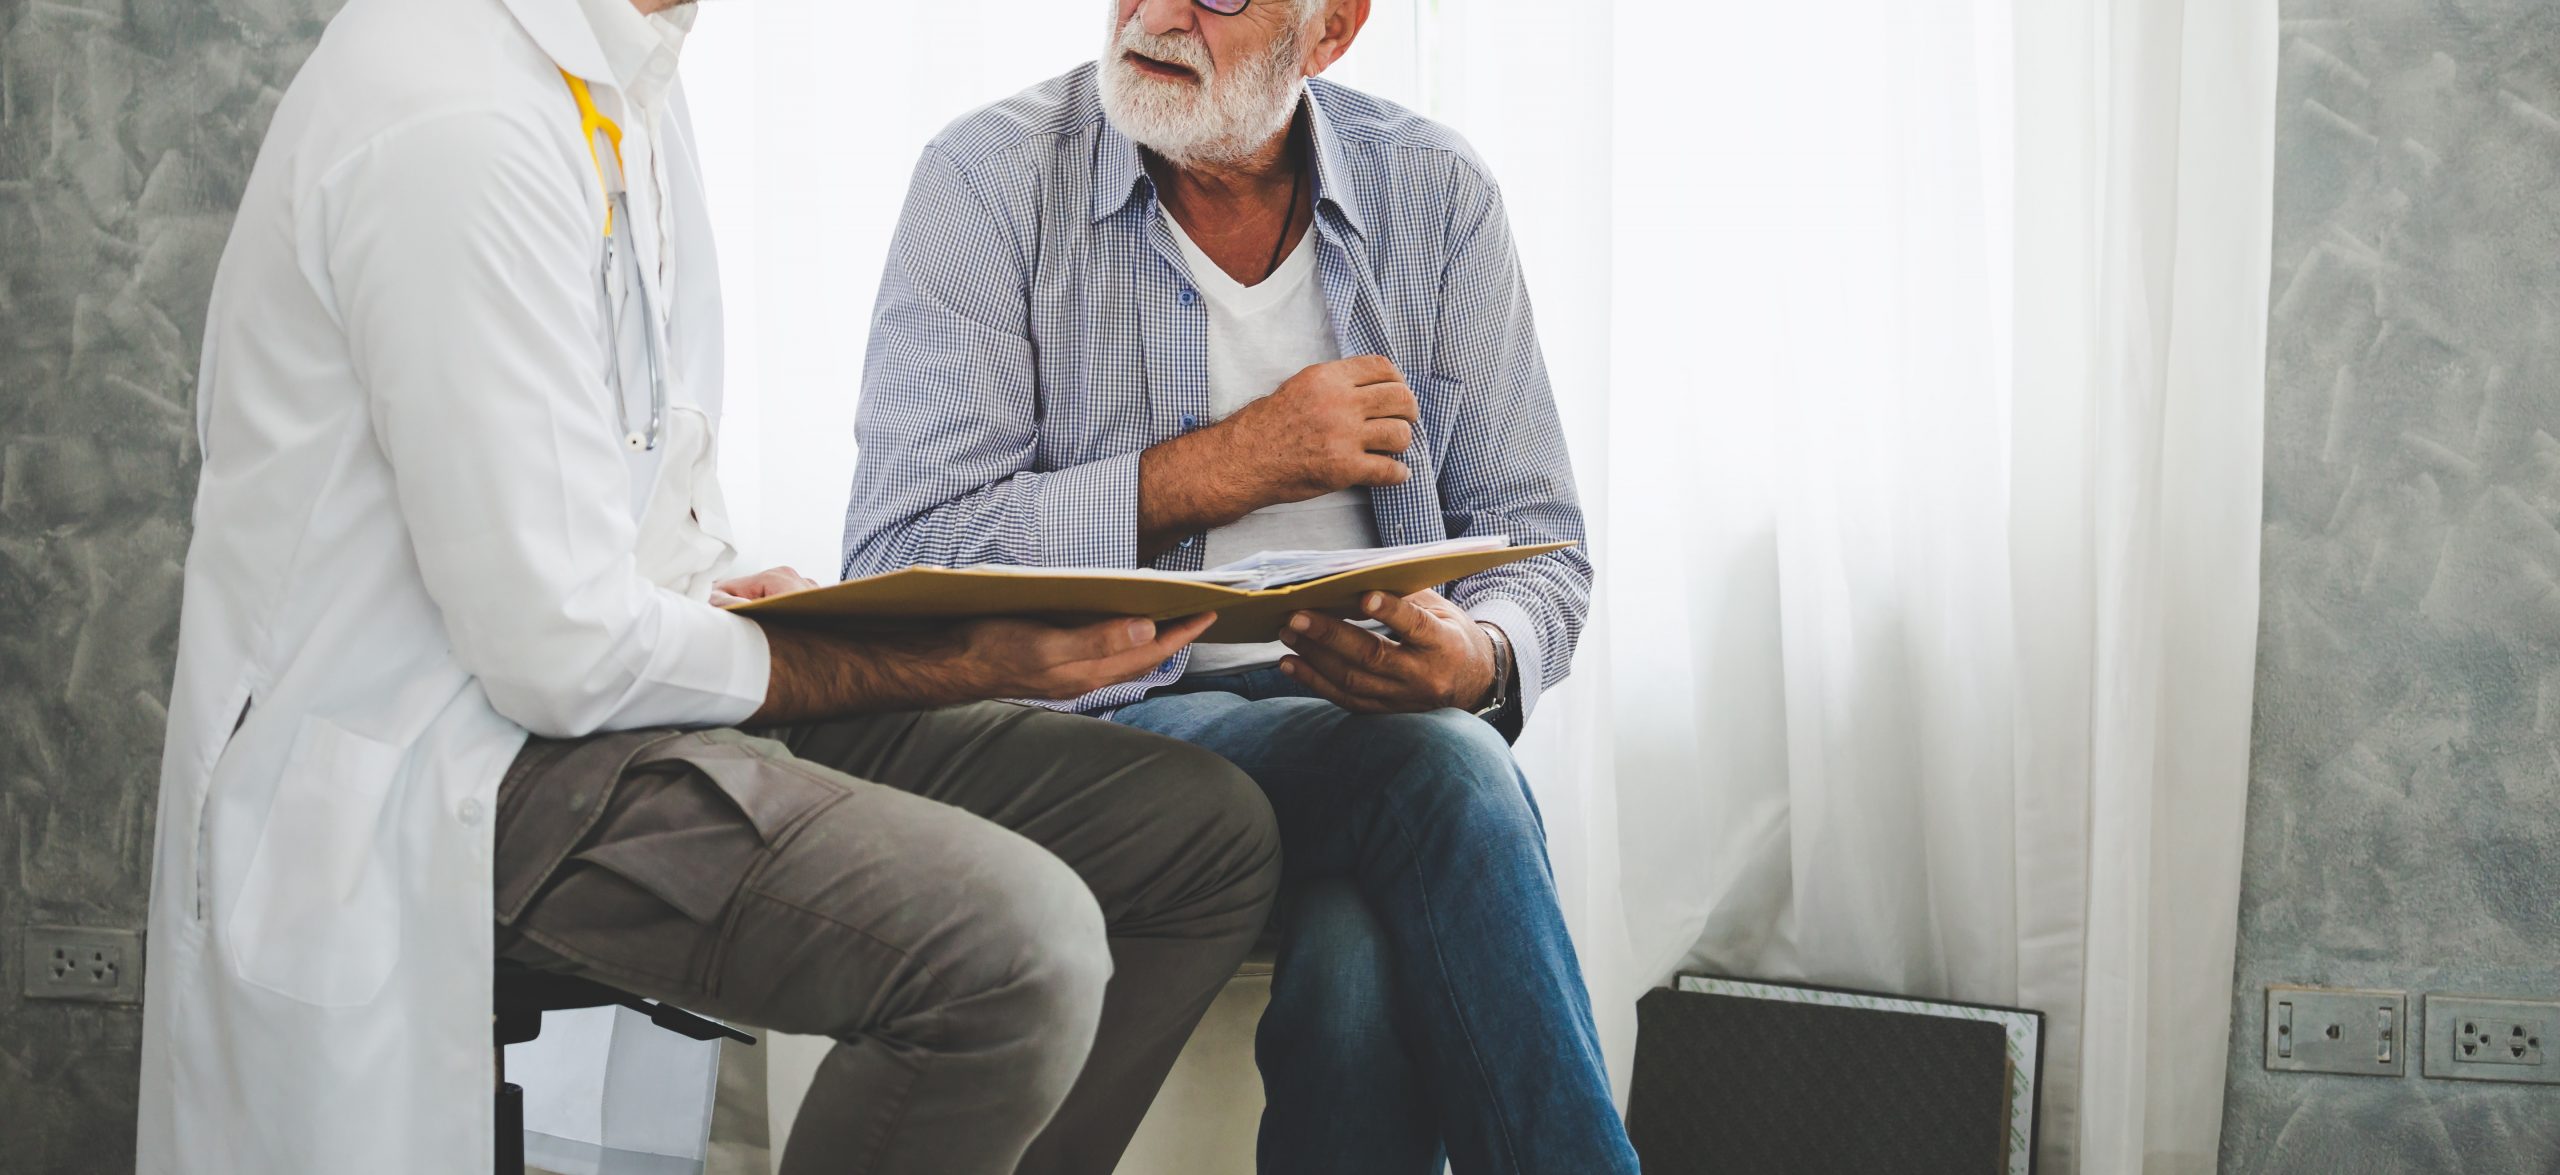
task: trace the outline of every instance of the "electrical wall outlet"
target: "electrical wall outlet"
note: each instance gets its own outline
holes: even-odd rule
[[[2398,991],[2320,988],[2270,985],[2266,990],[2266,1068],[2274,1071],[2393,1076],[2405,1074],[2406,994]]]
[[[26,926],[21,941],[25,997],[32,999],[51,999],[133,1004],[141,1001],[142,941],[137,931],[110,928]]]
[[[2461,1017],[2457,1022],[2454,1057],[2459,1061],[2530,1066],[2542,1065],[2541,1021],[2496,1020]]]
[[[2560,1062],[2546,1060],[2543,1037],[2546,1027],[2560,1028],[2560,1002],[2431,995],[2425,997],[2424,1075],[2433,1078],[2560,1084]]]

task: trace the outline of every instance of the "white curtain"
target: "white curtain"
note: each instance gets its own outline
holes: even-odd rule
[[[2257,617],[2277,26],[2274,0],[2122,0],[2057,5],[2018,0],[2018,335],[2010,523],[2018,633],[2019,877],[2057,881],[2020,890],[2021,996],[2061,1011],[2063,1077],[2050,1123],[2076,1143],[2085,1172],[2213,1172],[2216,1162],[2230,1004]]]
[[[1601,602],[1571,682],[1549,696],[1522,745],[1621,1091],[1641,992],[1685,968],[2027,1006],[2048,1011],[2044,1158],[2056,1174],[2211,1171],[2219,1128],[2256,614],[2260,436],[2275,54],[2274,0],[1840,0],[1824,5],[1619,5],[1607,0],[1376,0],[1370,29],[1333,76],[1415,106],[1465,131],[1505,185],[1601,558]],[[950,118],[1092,56],[1105,26],[1105,0],[1007,0],[904,6],[761,0],[712,5],[686,54],[733,314],[725,474],[749,558],[830,577],[850,469],[855,371],[881,257],[916,151]]]

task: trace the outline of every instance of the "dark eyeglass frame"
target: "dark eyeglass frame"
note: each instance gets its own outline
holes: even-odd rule
[[[1231,16],[1240,14],[1249,8],[1253,0],[1194,0],[1195,4],[1203,9],[1219,15]]]

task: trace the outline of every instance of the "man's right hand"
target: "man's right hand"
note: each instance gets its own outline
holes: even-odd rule
[[[1226,525],[1264,507],[1312,499],[1343,489],[1401,485],[1411,472],[1397,456],[1411,447],[1419,417],[1417,399],[1388,359],[1368,355],[1313,365],[1216,425],[1147,448],[1141,459],[1137,544],[1140,563],[1149,562],[1186,536]]]
[[[1312,365],[1291,378],[1271,395],[1250,403],[1213,428],[1223,433],[1232,457],[1231,474],[1253,501],[1245,512],[1275,504],[1302,501],[1349,488],[1392,486],[1406,481],[1410,469],[1396,457],[1411,446],[1418,417],[1418,402],[1390,361],[1380,356],[1368,355]]]
[[[981,697],[1068,700],[1145,675],[1202,634],[1216,618],[1212,613],[1159,623],[1143,619],[1122,618],[1076,626],[1061,626],[1028,619],[992,618],[964,623],[957,627],[958,650],[951,655],[954,668],[978,682]]]
[[[1145,675],[1202,634],[1214,620],[1214,613],[1160,623],[1123,617],[1071,627],[1020,618],[993,618],[955,624],[845,632],[775,623],[763,626],[772,660],[766,700],[746,724],[761,726],[824,720],[862,712],[923,709],[1005,698],[1069,699]]]

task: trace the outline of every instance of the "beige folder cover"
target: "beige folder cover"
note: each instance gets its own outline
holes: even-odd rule
[[[813,622],[901,619],[950,619],[997,615],[1088,616],[1131,615],[1163,620],[1215,610],[1220,618],[1201,640],[1206,643],[1258,643],[1275,639],[1287,615],[1300,610],[1350,612],[1364,592],[1381,591],[1402,595],[1448,583],[1498,566],[1572,546],[1561,542],[1418,558],[1375,566],[1280,588],[1249,591],[1218,585],[1121,575],[1105,571],[1027,572],[917,567],[731,606],[733,611]]]

